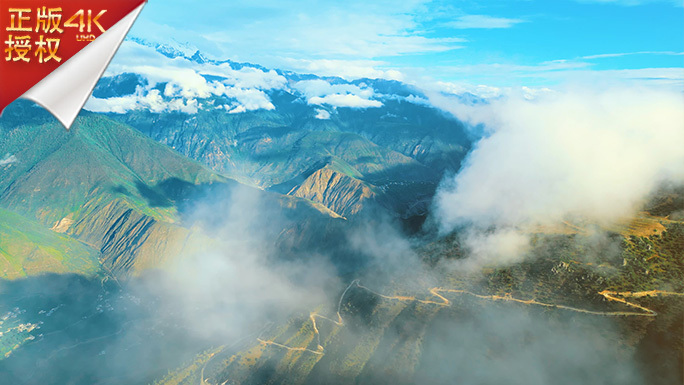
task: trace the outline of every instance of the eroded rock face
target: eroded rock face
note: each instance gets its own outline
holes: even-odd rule
[[[344,217],[349,217],[359,213],[369,203],[373,203],[377,197],[375,186],[335,171],[329,168],[324,168],[317,171],[310,176],[300,185],[294,188],[287,194],[321,203],[336,213]]]

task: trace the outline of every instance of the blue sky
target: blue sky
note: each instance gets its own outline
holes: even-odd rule
[[[303,0],[295,2],[273,1],[224,1],[150,0],[130,35],[154,41],[188,43],[199,48],[209,56],[257,63],[270,67],[351,78],[364,76],[465,83],[498,86],[545,86],[581,79],[647,80],[680,85],[684,78],[684,12],[682,1],[632,0],[574,0],[406,1],[323,1]]]

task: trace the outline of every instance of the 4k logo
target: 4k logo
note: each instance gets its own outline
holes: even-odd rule
[[[80,9],[64,23],[64,27],[69,27],[78,28],[80,33],[86,32],[88,33],[92,32],[92,25],[96,26],[102,34],[106,31],[98,21],[103,14],[107,12],[107,10],[100,10],[98,14],[93,18],[93,11],[89,9],[87,11],[87,20],[85,20],[85,13],[84,9]],[[78,18],[78,22],[74,21]]]

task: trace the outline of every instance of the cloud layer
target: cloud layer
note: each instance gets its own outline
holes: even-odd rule
[[[509,28],[517,24],[525,21],[521,19],[503,18],[484,15],[465,15],[458,18],[454,22],[448,23],[449,27],[460,29],[492,29]]]
[[[133,94],[106,98],[91,97],[85,107],[89,111],[121,114],[134,110],[146,110],[156,113],[176,111],[194,115],[200,109],[223,109],[230,113],[276,109],[267,93],[276,90],[290,92],[300,97],[311,105],[327,105],[333,107],[366,108],[380,107],[384,104],[377,99],[393,95],[380,95],[371,87],[363,83],[359,85],[333,80],[329,81],[321,79],[299,80],[296,74],[292,77],[254,65],[244,65],[228,62],[195,60],[188,58],[197,54],[191,53],[191,48],[182,46],[166,47],[155,47],[145,41],[126,41],[120,49],[122,57],[109,67],[106,76],[115,76],[123,74],[136,74],[142,80]],[[326,119],[325,115],[318,114],[318,119]],[[173,54],[165,55],[168,50],[174,50]]]
[[[146,85],[138,87],[134,94],[104,99],[91,97],[84,108],[94,112],[102,112],[125,113],[132,110],[145,109],[156,113],[175,111],[193,114],[203,107],[203,99],[215,97],[224,97],[230,100],[229,104],[212,106],[234,113],[263,109],[271,111],[275,108],[265,91],[286,88],[287,79],[273,71],[250,67],[235,69],[228,63],[215,64],[194,62],[184,57],[168,58],[153,48],[131,41],[126,41],[120,49],[123,60],[119,60],[108,68],[106,76],[114,76],[126,73],[133,73],[139,75],[146,81]]]
[[[483,105],[469,106],[454,104],[446,107],[472,125],[484,127],[487,134],[475,147],[459,174],[444,181],[435,200],[441,231],[448,232],[460,226],[471,225],[482,231],[471,234],[471,248],[480,249],[475,253],[490,259],[512,258],[524,248],[525,241],[516,230],[526,226],[552,224],[569,219],[581,218],[604,223],[633,214],[647,196],[664,182],[684,183],[684,125],[683,94],[649,89],[614,89],[605,91],[577,90],[560,93],[543,94],[534,100],[512,96]]]
[[[4,158],[0,159],[0,166],[3,166],[11,164],[18,162],[18,160],[16,156],[11,154],[6,154]]]

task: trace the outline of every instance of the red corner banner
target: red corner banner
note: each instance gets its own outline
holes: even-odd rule
[[[11,103],[20,97],[36,101],[49,110],[68,128],[91,93],[93,88],[144,5],[145,0],[3,0],[0,4],[0,43],[2,48],[0,60],[0,113]],[[100,49],[90,48],[90,57],[77,60],[75,56],[92,44],[97,45],[101,40]],[[76,98],[66,103],[63,98]],[[49,75],[56,78],[48,80]]]

